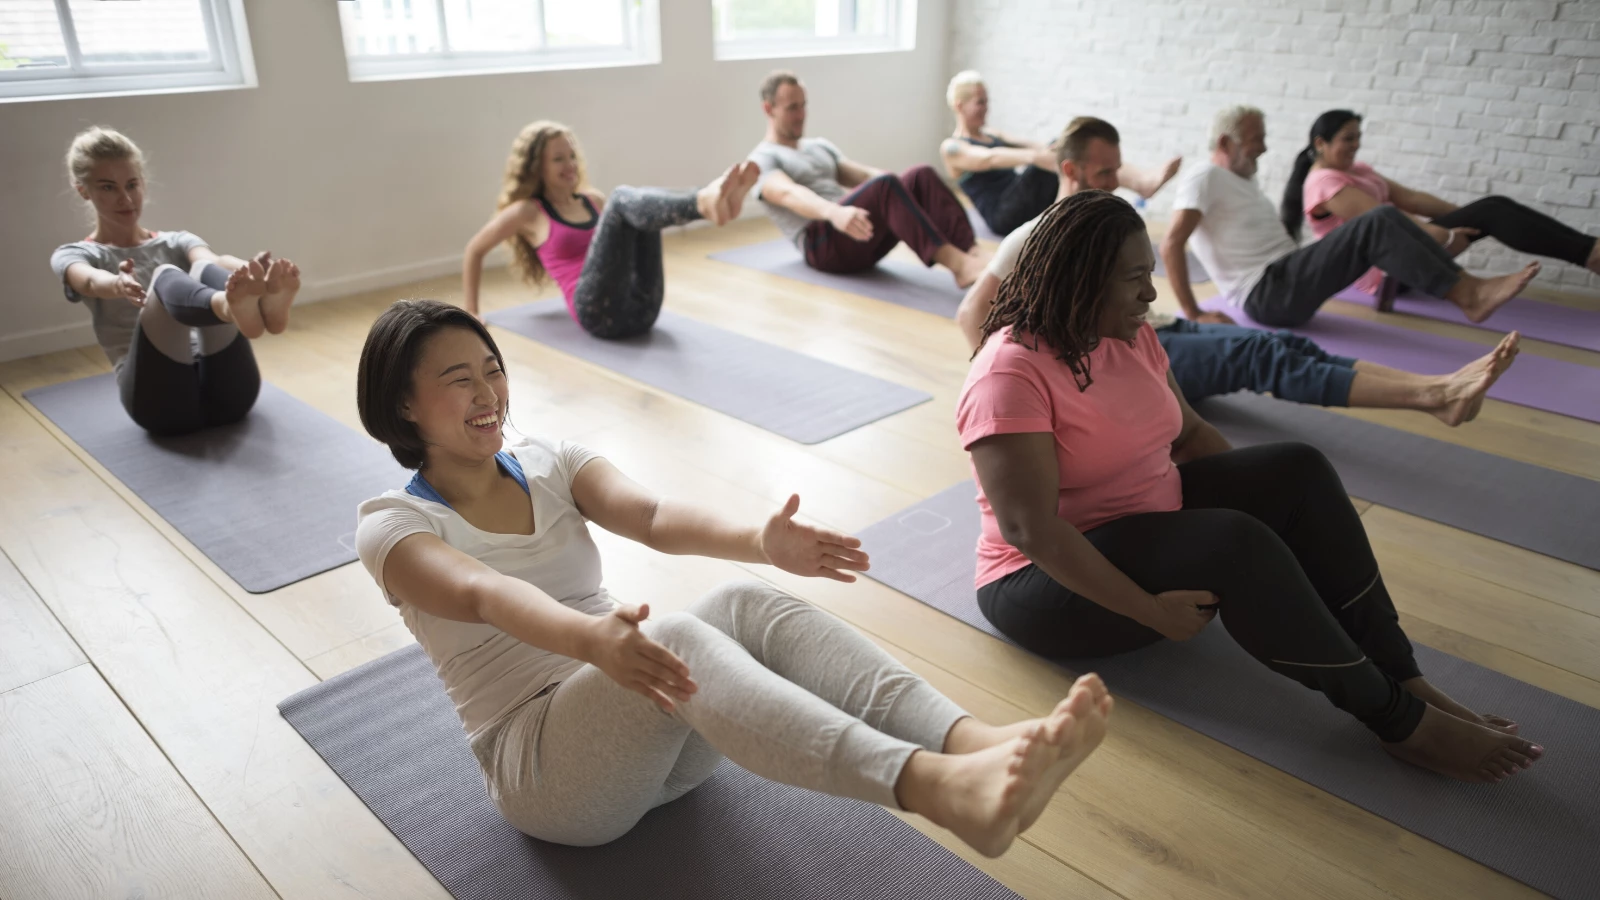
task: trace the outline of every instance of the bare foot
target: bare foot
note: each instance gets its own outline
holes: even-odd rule
[[[1517,296],[1540,271],[1541,264],[1536,261],[1530,263],[1520,271],[1493,278],[1472,280],[1460,299],[1454,298],[1469,320],[1474,323],[1480,323],[1486,320],[1499,308]]]
[[[1443,712],[1462,720],[1508,734],[1518,734],[1519,726],[1513,721],[1496,715],[1481,715],[1464,706],[1427,681],[1421,676],[1401,683],[1410,693]]]
[[[273,334],[281,334],[287,327],[291,306],[300,287],[299,269],[291,260],[281,258],[272,261],[266,272],[265,281],[266,292],[260,303],[261,313],[266,331]]]
[[[1510,366],[1519,352],[1520,333],[1511,332],[1488,354],[1463,367],[1446,379],[1442,404],[1431,412],[1451,428],[1472,420],[1480,411],[1487,391]]]
[[[1466,721],[1451,715],[1430,704],[1425,709],[1423,719],[1414,733],[1403,742],[1383,744],[1384,749],[1397,758],[1452,778],[1471,783],[1498,782],[1534,764],[1543,754],[1543,748],[1524,739]]]
[[[761,171],[758,163],[748,160],[741,165],[735,166],[725,180],[721,193],[726,215],[725,221],[731,221],[738,218],[742,211],[742,206],[750,191],[759,179]]]
[[[958,288],[965,290],[975,283],[985,270],[992,254],[982,253],[976,245],[972,250],[962,254],[962,258],[951,270]]]
[[[985,750],[956,756],[918,752],[906,765],[920,764],[934,770],[924,777],[930,779],[925,804],[918,810],[984,855],[995,858],[1005,853],[1020,832],[1023,812],[1037,791],[1047,788],[1051,795],[1059,782],[1048,784],[1043,777],[1057,755],[1043,737],[1043,727],[1036,723],[1020,736]]]
[[[1079,678],[1067,697],[1060,702],[1044,723],[1041,738],[1055,755],[1041,779],[1041,786],[1024,805],[1019,831],[1025,831],[1038,820],[1059,786],[1099,745],[1106,734],[1107,723],[1114,701],[1097,675],[1091,674]]]
[[[257,260],[251,260],[242,267],[233,271],[229,276],[224,292],[230,319],[246,338],[254,339],[259,337],[266,331],[261,308],[261,298],[266,292],[266,272]]]
[[[992,725],[970,716],[957,721],[946,737],[942,752],[946,754],[961,754],[978,752],[1022,736],[1035,726],[1043,726],[1069,702],[1074,692],[1070,690],[1068,697],[1063,699],[1051,716],[1027,719],[1004,725]],[[1089,690],[1096,704],[1109,695],[1103,681],[1096,675],[1091,674],[1079,678],[1075,685],[1082,684]]]

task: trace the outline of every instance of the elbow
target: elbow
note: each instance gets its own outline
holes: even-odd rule
[[[474,621],[496,625],[501,618],[497,613],[502,594],[498,589],[498,582],[501,577],[497,572],[490,570],[471,573],[460,583],[456,599],[458,606],[468,612]]]
[[[997,522],[1002,539],[1031,560],[1036,558],[1036,552],[1042,530],[1026,518],[1002,516],[997,515]]]

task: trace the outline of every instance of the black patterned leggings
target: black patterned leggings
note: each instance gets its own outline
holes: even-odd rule
[[[595,337],[617,340],[647,333],[659,316],[664,298],[664,274],[660,230],[701,218],[696,201],[697,191],[621,186],[612,191],[603,209],[574,292],[574,307],[579,325]]]

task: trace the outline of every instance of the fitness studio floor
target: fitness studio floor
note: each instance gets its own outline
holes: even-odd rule
[[[244,592],[20,398],[25,389],[106,371],[99,349],[83,348],[0,364],[0,760],[0,848],[64,884],[95,893],[122,859],[148,874],[145,897],[449,897],[277,713],[274,704],[295,691],[411,642],[411,636],[356,563],[263,596]],[[744,220],[724,229],[694,229],[667,237],[668,309],[932,393],[936,400],[816,446],[802,446],[498,330],[513,378],[513,421],[525,430],[584,441],[643,482],[756,518],[798,491],[806,516],[854,532],[969,475],[952,414],[968,358],[953,322],[909,309],[713,262],[706,253],[775,236],[766,221]],[[1538,892],[1131,703],[1120,704],[1108,742],[1063,788],[1041,822],[1001,860],[985,860],[916,818],[915,825],[1028,898],[1524,897]],[[1359,505],[1409,634],[1427,644],[1592,706],[1600,706],[1600,574],[1363,502]],[[1060,671],[868,579],[849,586],[749,569],[846,619],[977,714],[1003,721],[1045,713],[1070,683]],[[450,277],[299,307],[288,334],[255,346],[266,379],[356,429],[356,359],[369,322],[395,297],[458,297],[459,279]],[[1479,421],[1453,430],[1420,413],[1360,412],[1360,418],[1600,480],[1600,425],[1488,400]],[[715,583],[749,574],[733,563],[661,556],[597,530],[613,592],[667,609],[683,607]],[[486,309],[524,303],[531,295],[503,269],[486,276]],[[1493,333],[1415,318],[1404,325],[1490,346]],[[1600,367],[1600,355],[1526,340],[1523,352]],[[0,861],[0,898],[23,900],[40,886],[13,882]],[[1374,317],[1375,312],[1334,302],[1334,314]]]

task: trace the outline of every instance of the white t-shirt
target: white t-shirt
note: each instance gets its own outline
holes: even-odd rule
[[[1202,213],[1201,223],[1192,236],[1196,254],[1233,304],[1240,305],[1260,279],[1265,268],[1274,261],[1298,249],[1298,244],[1289,235],[1279,219],[1277,210],[1253,180],[1240,177],[1228,169],[1207,162],[1183,171],[1178,178],[1175,191],[1174,210],[1193,209]]]
[[[1002,281],[1014,271],[1026,240],[1043,216],[1042,214],[1017,227],[1002,240],[986,271]],[[1172,325],[1177,319],[1171,315],[1152,311],[1146,314],[1146,321],[1154,328],[1158,329]]]
[[[388,601],[399,608],[401,616],[433,662],[471,738],[525,701],[580,667],[582,662],[522,642],[491,625],[460,622],[432,616],[398,600],[386,588],[382,571],[388,553],[402,538],[425,531],[503,574],[529,582],[563,604],[592,615],[605,615],[617,606],[601,584],[602,571],[599,553],[573,500],[570,487],[576,472],[599,455],[580,445],[564,441],[558,444],[529,438],[508,449],[522,466],[533,508],[535,531],[533,535],[496,534],[478,530],[446,505],[395,489],[358,506],[357,553]]]

